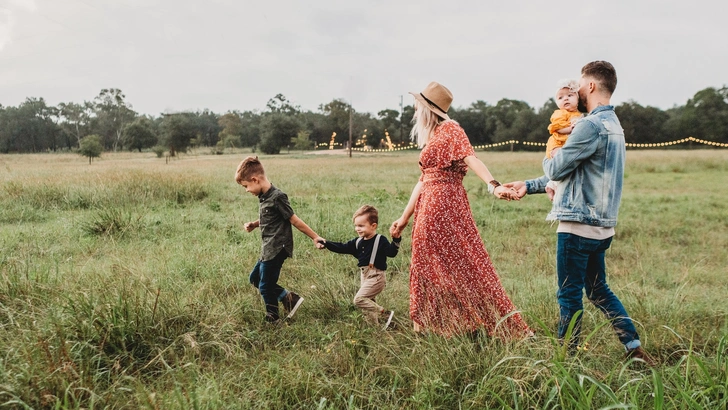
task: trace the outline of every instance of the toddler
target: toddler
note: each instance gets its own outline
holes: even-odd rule
[[[387,268],[386,257],[395,257],[398,253],[401,237],[393,235],[392,244],[384,237],[376,232],[378,224],[378,210],[372,206],[364,205],[357,210],[353,216],[354,227],[358,237],[344,243],[320,240],[327,249],[336,253],[353,255],[357,257],[361,283],[360,288],[354,298],[354,304],[363,311],[368,322],[376,324],[380,318],[385,320],[384,330],[388,328],[392,321],[394,313],[392,310],[387,310],[375,302],[375,297],[382,292],[386,284],[385,272]]]
[[[582,118],[582,114],[578,110],[578,93],[579,83],[575,80],[566,79],[558,81],[558,87],[555,98],[558,109],[554,111],[550,119],[550,124],[547,129],[551,135],[548,140],[546,151],[546,157],[551,159],[557,150],[564,145],[577,121]],[[550,200],[553,200],[554,194],[558,181],[549,181],[546,187],[547,192]]]

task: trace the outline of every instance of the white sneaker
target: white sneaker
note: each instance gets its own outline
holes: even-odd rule
[[[292,318],[296,312],[303,302],[304,298],[293,292],[289,292],[284,299],[283,303],[284,309],[288,311],[288,316],[287,314],[286,319]]]
[[[394,314],[394,311],[392,310],[388,312],[388,318],[384,326],[383,325],[383,330],[387,330],[392,322]],[[387,314],[386,310],[384,313],[385,314]]]

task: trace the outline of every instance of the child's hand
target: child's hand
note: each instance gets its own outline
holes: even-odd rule
[[[324,249],[325,247],[326,240],[325,239],[321,237],[318,237],[314,239],[314,242],[317,249]]]
[[[401,216],[401,218],[393,222],[390,228],[390,235],[393,237],[400,237],[401,233],[405,228],[409,221],[404,219]]]
[[[571,133],[573,129],[573,125],[571,126],[557,130],[557,133],[562,134],[569,134]]]
[[[556,147],[552,149],[551,154],[551,158],[553,159],[557,153],[558,150],[562,148],[560,147]]]
[[[257,228],[259,226],[258,222],[248,222],[244,224],[244,229],[247,231],[245,232],[250,232]]]
[[[545,189],[546,192],[548,196],[549,200],[553,202],[554,197],[555,193],[554,189],[550,188],[552,187],[547,186]]]

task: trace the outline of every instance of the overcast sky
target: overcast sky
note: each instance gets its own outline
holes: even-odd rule
[[[620,80],[612,102],[616,104],[630,100],[664,109],[683,104],[700,89],[728,85],[728,1],[650,1],[570,2],[469,0],[465,1],[203,0],[0,0],[0,105],[18,105],[28,97],[44,97],[49,104],[92,100],[102,88],[120,88],[137,112],[156,115],[162,112],[208,109],[221,113],[231,110],[262,110],[269,99],[280,92],[305,110],[317,110],[319,105],[338,98],[353,102],[355,110],[374,113],[385,108],[398,109],[401,94],[406,105],[413,103],[407,91],[420,91],[430,80],[440,81],[454,92],[454,106],[464,107],[479,99],[494,105],[501,98],[519,99],[539,108],[554,94],[557,80],[577,76],[582,65],[598,58],[614,63]]]

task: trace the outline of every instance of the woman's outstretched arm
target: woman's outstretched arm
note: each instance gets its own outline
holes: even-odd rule
[[[471,155],[464,158],[464,161],[473,172],[488,185],[495,180],[485,164],[475,156]],[[502,186],[496,186],[491,192],[500,199],[512,200],[511,199],[519,200],[520,198],[517,193],[516,190]]]
[[[420,180],[414,187],[410,198],[404,210],[402,216],[398,220],[394,221],[390,228],[390,235],[394,237],[396,236],[400,236],[402,232],[407,225],[413,213],[418,199],[421,191],[422,182]]]

